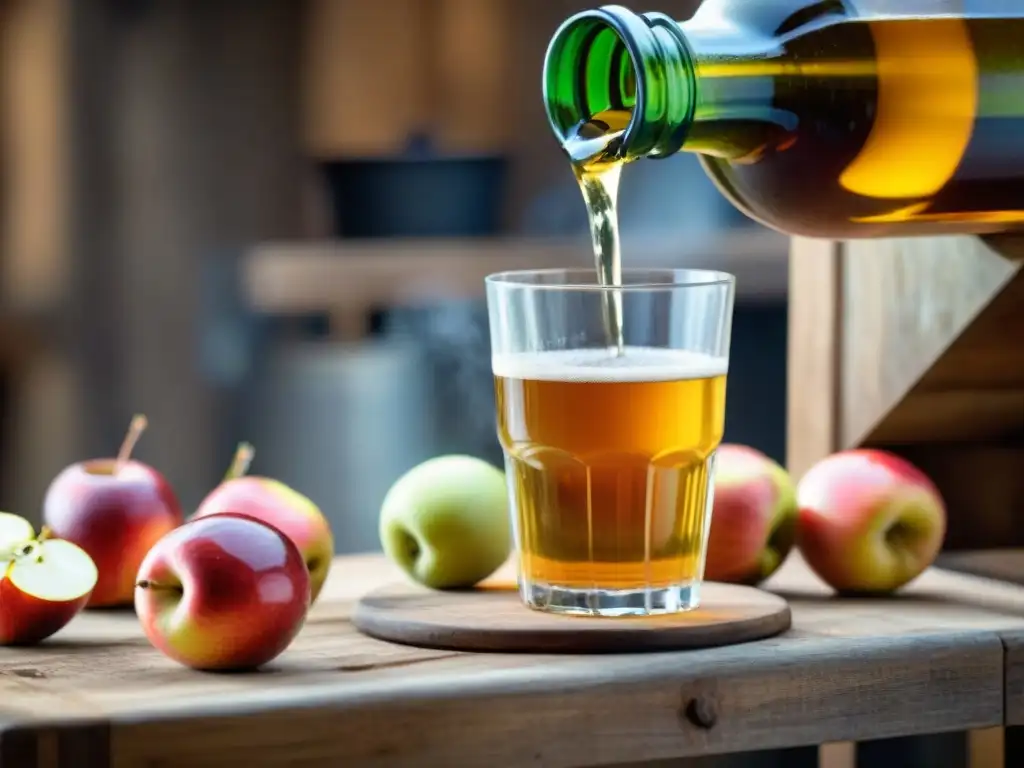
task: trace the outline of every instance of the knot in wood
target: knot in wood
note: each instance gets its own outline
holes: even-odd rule
[[[705,695],[701,695],[690,700],[686,705],[684,709],[685,718],[696,727],[704,729],[711,729],[717,723],[717,713],[715,703],[711,697]]]

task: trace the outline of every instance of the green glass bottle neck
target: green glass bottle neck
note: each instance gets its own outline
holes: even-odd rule
[[[622,158],[667,157],[682,150],[738,158],[755,151],[763,141],[762,118],[771,111],[771,91],[760,89],[756,78],[744,78],[737,64],[756,53],[757,44],[735,31],[677,22],[661,13],[638,14],[616,5],[578,13],[562,24],[551,40],[544,63],[544,97],[550,126],[561,142],[575,133],[580,124],[608,112],[629,113],[629,121],[619,145]],[[727,77],[706,77],[705,73],[714,72],[716,67],[732,69]]]

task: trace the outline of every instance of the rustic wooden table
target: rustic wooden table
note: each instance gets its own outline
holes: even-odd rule
[[[393,645],[360,635],[348,621],[354,600],[366,590],[397,578],[397,572],[379,556],[340,557],[325,592],[295,645],[263,672],[243,675],[202,674],[179,667],[150,648],[131,613],[89,612],[39,648],[0,650],[0,764],[5,768],[129,766],[412,766],[598,766],[918,734],[1002,727],[1009,713],[1020,723],[1024,714],[1024,673],[1013,672],[1014,696],[1004,709],[1004,644],[1020,659],[1024,652],[1024,588],[933,568],[899,598],[882,601],[833,599],[795,556],[769,585],[791,600],[795,626],[782,637],[744,645],[687,652],[580,657],[460,653]]]
[[[1024,549],[1006,549],[994,551],[957,553],[944,556],[943,562],[961,572],[1016,584],[1018,593],[1024,594]],[[1005,651],[1005,724],[1012,726],[1024,726],[1024,628],[1014,627],[1000,632]],[[1019,738],[1021,754],[1024,757],[1024,738]]]

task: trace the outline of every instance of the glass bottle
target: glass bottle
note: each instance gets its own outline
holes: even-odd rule
[[[544,65],[544,95],[551,128],[563,143],[587,126],[588,134],[615,131],[615,141],[600,143],[613,161],[666,157],[680,151],[697,153],[707,173],[724,196],[751,218],[785,233],[838,239],[926,234],[989,233],[1020,229],[1024,223],[1024,0],[706,0],[690,19],[679,23],[660,13],[638,14],[617,5],[579,13],[562,24],[550,43]]]

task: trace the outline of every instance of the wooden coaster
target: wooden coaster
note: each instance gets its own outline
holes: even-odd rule
[[[387,586],[368,593],[357,603],[351,620],[359,631],[379,639],[415,646],[466,651],[556,653],[619,653],[692,649],[741,643],[771,637],[791,627],[791,614],[787,602],[779,596],[751,587],[706,582],[701,588],[702,606],[686,613],[649,617],[597,618],[549,614],[527,608],[513,589],[484,589],[444,592],[407,584]]]

